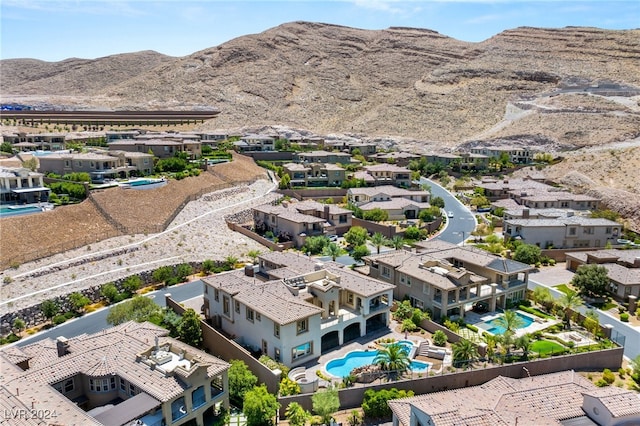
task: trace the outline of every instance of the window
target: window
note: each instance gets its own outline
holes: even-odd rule
[[[292,359],[295,360],[303,357],[308,355],[312,353],[312,342],[307,342],[292,349]]]
[[[429,294],[430,290],[430,286],[428,284],[424,283],[423,284],[423,293],[425,294]]]
[[[94,161],[90,161],[90,166],[91,168],[95,168],[95,163]]]
[[[347,296],[347,302],[349,305],[353,305],[354,300],[354,296],[353,293],[349,292]]]
[[[90,391],[97,392],[107,392],[111,390],[116,390],[116,384],[115,377],[109,377],[111,378],[97,379],[89,379],[89,385]]]
[[[218,289],[214,289],[214,299],[215,301],[219,301],[219,291]]]
[[[612,232],[612,228],[610,227],[606,227],[605,233],[607,234],[611,234]]]
[[[70,167],[70,162],[69,160],[65,160],[65,167],[68,167],[66,168]]]
[[[223,311],[224,315],[229,316],[230,314],[230,301],[228,297],[227,296],[223,296]]]
[[[274,323],[274,336],[278,337],[279,339],[280,335],[280,325],[278,323]]]
[[[82,161],[78,160],[77,162],[77,166],[80,167],[82,167]]]
[[[569,229],[569,235],[574,235],[575,237],[576,233],[576,228],[572,227],[570,228]]]
[[[53,387],[59,392],[65,394],[72,392],[74,389],[74,378],[70,378],[63,381],[54,384]]]
[[[120,389],[121,391],[126,392],[126,386],[127,382],[124,379],[120,378]]]
[[[307,332],[308,330],[308,319],[302,319],[304,320],[297,321],[297,334],[301,334]]]
[[[250,308],[247,307],[246,310],[246,319],[251,322],[254,322],[254,310]]]
[[[276,362],[280,362],[281,360],[281,353],[279,348],[274,348],[274,359]]]
[[[195,390],[192,394],[192,405],[194,410],[205,404],[206,400],[206,394],[205,396],[204,386],[201,386]]]
[[[184,397],[180,397],[171,403],[171,411],[172,421],[174,422],[179,419],[187,415],[187,411],[186,409]]]
[[[235,312],[238,313],[240,313],[240,305],[239,301],[234,301]]]
[[[261,314],[256,312],[255,316],[257,321],[261,321]]]
[[[584,233],[587,234],[594,234],[594,228],[592,227],[585,227],[584,229]]]
[[[129,383],[129,394],[130,396],[134,396],[135,395],[137,390],[135,386],[133,384]]]
[[[384,266],[382,268],[382,276],[389,277],[390,275],[390,271],[388,267]]]

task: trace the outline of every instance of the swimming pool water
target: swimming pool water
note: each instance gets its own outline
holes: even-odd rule
[[[329,361],[325,366],[326,372],[335,377],[340,377],[340,378],[348,376],[354,368],[361,367],[366,365],[373,364],[373,361],[378,354],[379,350],[371,350],[367,351],[353,351],[348,353],[343,357]],[[411,368],[412,372],[425,373],[430,365],[424,362],[414,360],[411,363]],[[402,345],[406,352],[410,351],[413,345],[411,341],[401,341],[396,343]]]
[[[6,217],[19,215],[39,212],[43,211],[40,207],[34,206],[26,206],[24,207],[16,207],[12,208],[6,207],[0,207],[0,217]]]
[[[505,332],[505,328],[498,325],[498,318],[496,318],[485,323],[491,327],[486,330],[493,334],[502,334]],[[519,311],[515,313],[523,320],[523,325],[517,328],[525,328],[532,324],[534,320],[530,317],[522,314]]]

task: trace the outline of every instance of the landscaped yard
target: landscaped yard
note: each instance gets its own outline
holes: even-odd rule
[[[563,352],[566,348],[562,345],[556,342],[548,340],[538,340],[533,342],[531,346],[531,350],[538,353],[542,355],[552,353],[558,353]]]

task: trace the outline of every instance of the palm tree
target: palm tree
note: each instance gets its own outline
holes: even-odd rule
[[[506,310],[501,317],[498,318],[495,323],[498,326],[504,328],[505,331],[502,333],[504,334],[508,332],[515,333],[515,330],[523,326],[524,322],[520,316],[518,316],[517,312],[513,310]]]
[[[337,257],[341,255],[342,253],[342,249],[335,243],[330,243],[324,247],[323,250],[323,255],[327,256],[331,256],[333,262],[334,261],[335,261]]]
[[[452,345],[453,356],[454,366],[458,367],[463,366],[467,367],[472,368],[473,362],[479,355],[476,347],[474,343],[469,340],[465,339],[461,339],[460,341]]]
[[[381,246],[389,244],[388,240],[385,236],[378,232],[376,232],[371,236],[370,240],[372,244],[376,247],[378,255],[380,252],[380,248]]]
[[[532,298],[534,302],[538,304],[546,307],[547,303],[552,301],[552,297],[549,288],[543,286],[539,286],[534,289],[532,294]]]
[[[575,292],[571,292],[563,293],[557,302],[564,311],[564,316],[565,328],[571,330],[571,313],[577,311],[578,308],[584,304],[580,296]]]
[[[256,264],[256,261],[261,252],[262,251],[254,249],[249,251],[248,251],[246,255],[252,260],[252,263]]]
[[[396,250],[398,250],[404,246],[404,239],[399,235],[394,235],[389,241],[390,246],[391,246]]]
[[[521,336],[516,339],[514,344],[516,348],[522,349],[523,353],[524,360],[528,359],[529,351],[530,353],[532,343],[528,335],[524,335],[522,336]]]
[[[374,364],[379,366],[383,371],[387,371],[390,380],[395,380],[399,376],[411,369],[411,361],[406,350],[402,345],[396,343],[387,345],[385,348],[379,350],[373,361]]]
[[[485,333],[481,339],[486,343],[486,356],[489,361],[493,362],[497,348],[498,348],[498,344],[500,340],[498,336],[491,334]]]

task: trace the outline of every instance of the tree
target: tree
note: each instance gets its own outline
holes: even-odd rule
[[[378,232],[375,232],[370,239],[371,243],[376,247],[377,253],[378,255],[380,252],[380,247],[389,244],[389,240],[382,234]]]
[[[391,238],[390,243],[390,245],[396,250],[397,250],[401,249],[404,245],[404,239],[399,235],[395,235]]]
[[[487,359],[491,362],[494,360],[496,351],[498,347],[499,340],[499,336],[487,333],[482,336],[482,340],[486,343],[486,353]]]
[[[347,419],[347,423],[351,426],[358,426],[362,424],[362,416],[359,412],[358,410],[352,410],[349,415]]]
[[[216,266],[214,261],[210,259],[206,259],[208,260],[203,261],[202,265],[202,269],[203,273],[208,274],[210,274]]]
[[[394,344],[390,344],[382,349],[378,350],[378,353],[373,361],[374,364],[380,366],[381,369],[388,372],[388,377],[392,380],[396,379],[407,371],[411,369],[411,361],[405,348],[405,347],[396,343]]]
[[[391,410],[387,402],[390,400],[404,398],[414,396],[414,392],[410,390],[409,391],[393,388],[391,389],[382,389],[378,391],[370,389],[365,391],[362,406],[363,411],[366,417],[377,419],[390,417],[392,414]]]
[[[114,306],[110,309],[106,319],[109,324],[116,325],[132,320],[139,322],[147,321],[148,320],[155,315],[161,315],[161,308],[150,298],[142,296],[134,296],[133,298],[122,303]]]
[[[312,397],[312,411],[321,417],[323,423],[327,425],[331,422],[331,416],[340,408],[340,403],[337,389],[331,386],[324,390],[316,392]]]
[[[405,319],[410,318],[413,312],[413,308],[411,305],[409,300],[405,300],[400,303],[396,303],[396,311],[393,313],[394,319],[401,321]]]
[[[26,326],[26,325],[25,321],[20,318],[15,318],[12,324],[13,329],[17,330],[19,332],[23,330]]]
[[[442,212],[440,208],[435,206],[431,206],[431,207],[424,209],[419,213],[418,218],[424,222],[431,222],[438,218],[442,216]]]
[[[30,157],[32,158],[27,159],[22,162],[22,166],[34,172],[37,170],[38,166],[38,160],[34,157]]]
[[[40,308],[44,316],[49,320],[53,318],[60,310],[59,304],[55,301],[51,299],[44,300],[41,304]]]
[[[532,296],[533,302],[543,305],[545,305],[553,300],[549,288],[544,286],[539,286],[534,289]]]
[[[231,360],[228,376],[229,376],[229,393],[230,399],[236,403],[238,403],[244,399],[246,393],[257,385],[258,379],[248,368],[244,361],[240,360]]]
[[[452,345],[453,358],[453,362],[454,366],[458,367],[463,366],[467,367],[472,368],[473,362],[478,356],[478,352],[476,347],[474,343],[466,339],[462,339],[456,343]]]
[[[598,337],[598,334],[600,330],[600,326],[599,317],[597,313],[592,309],[588,309],[585,314],[585,318],[583,324],[583,325],[594,337]]]
[[[337,257],[341,255],[342,251],[342,250],[337,244],[332,242],[328,244],[328,245],[324,247],[322,253],[326,256],[330,256],[332,259],[332,261],[335,261]]]
[[[443,198],[438,196],[439,197],[435,197],[430,200],[430,205],[436,207],[443,208],[445,207],[445,203]]]
[[[324,249],[330,244],[329,238],[325,236],[310,236],[305,239],[305,243],[303,247],[303,251],[314,255],[316,254],[323,253]]]
[[[354,259],[354,260],[358,261],[362,260],[363,257],[370,255],[370,251],[366,245],[362,244],[363,245],[359,245],[354,248],[351,254]]]
[[[176,275],[179,281],[184,283],[187,279],[187,277],[193,273],[193,269],[190,265],[186,263],[182,263],[177,266],[176,271]]]
[[[374,208],[374,209],[367,211],[366,210],[363,214],[363,219],[376,222],[380,222],[388,220],[389,216],[388,212],[387,211],[380,208]]]
[[[558,303],[562,308],[564,312],[564,316],[565,328],[571,329],[571,318],[572,312],[578,311],[576,310],[584,304],[581,298],[576,292],[570,291],[570,292],[562,294],[558,300]]]
[[[102,296],[107,299],[109,303],[114,303],[116,300],[119,294],[117,287],[112,283],[108,283],[102,286],[100,291]]]
[[[136,292],[142,285],[142,279],[137,275],[134,275],[127,277],[122,284],[122,288],[127,292],[132,294]]]
[[[252,263],[255,264],[257,263],[257,259],[258,257],[261,253],[261,251],[256,249],[253,249],[247,252],[247,256],[251,259]]]
[[[178,327],[178,335],[180,340],[194,347],[200,347],[203,339],[199,315],[191,307],[182,314],[182,319]]]
[[[152,273],[152,277],[155,282],[161,282],[167,284],[167,282],[173,278],[174,272],[172,267],[168,266],[163,266],[158,268]]]
[[[279,189],[288,189],[290,185],[291,179],[289,175],[287,174],[283,174],[278,185]]]
[[[274,424],[274,418],[281,404],[277,402],[276,396],[268,392],[266,385],[263,384],[247,391],[244,398],[243,408],[243,412],[247,420],[247,426],[270,426]]]
[[[2,142],[0,145],[0,152],[6,153],[13,154],[13,147],[11,143],[9,142]]]
[[[226,267],[230,269],[235,269],[235,266],[238,262],[238,258],[232,255],[230,255],[226,257],[224,261]]]
[[[514,346],[519,349],[522,349],[524,359],[528,359],[529,352],[531,351],[531,346],[532,344],[531,340],[528,335],[523,335],[515,339]]]
[[[572,285],[579,289],[579,294],[585,297],[594,298],[604,297],[608,295],[608,286],[610,281],[608,277],[607,269],[603,266],[596,264],[586,264],[578,267],[571,281]]]
[[[404,236],[407,240],[420,240],[424,237],[423,236],[420,230],[415,226],[410,226],[405,229]]]
[[[520,244],[516,249],[512,258],[517,261],[531,265],[540,262],[541,258],[541,250],[538,246],[529,244]]]
[[[303,408],[300,404],[296,402],[292,402],[286,409],[285,414],[290,426],[304,426],[306,422],[310,417],[310,413]]]
[[[503,334],[508,333],[515,333],[515,330],[523,326],[524,322],[520,316],[518,316],[517,312],[513,310],[505,310],[501,316],[495,320],[495,325],[504,328]]]
[[[345,241],[352,247],[359,246],[365,244],[368,236],[367,230],[365,228],[358,226],[352,226],[348,232],[344,236]]]
[[[85,307],[87,305],[91,303],[90,299],[81,293],[77,292],[73,292],[68,297],[69,301],[76,312],[81,312]]]

